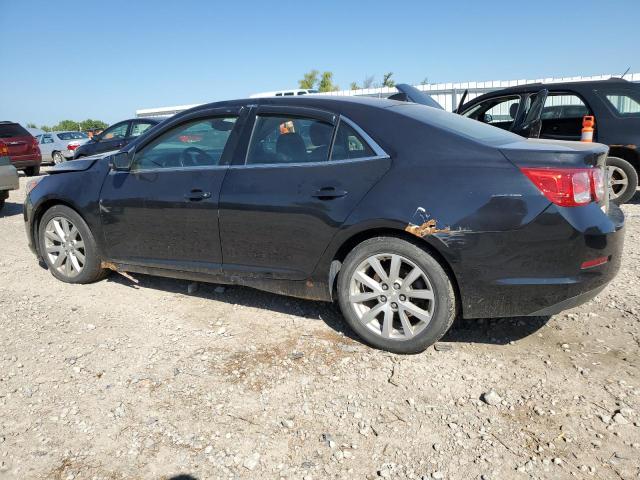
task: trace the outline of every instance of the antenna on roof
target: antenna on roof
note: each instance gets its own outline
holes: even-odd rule
[[[629,71],[631,67],[630,65],[621,76],[620,78],[623,79],[624,77]]]

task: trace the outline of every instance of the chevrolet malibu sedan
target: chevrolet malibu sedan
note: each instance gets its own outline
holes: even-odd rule
[[[140,136],[117,154],[63,163],[28,185],[24,213],[29,244],[57,279],[71,283],[94,283],[111,270],[247,286],[301,298],[338,302],[346,321],[363,340],[373,346],[398,353],[420,352],[443,336],[457,316],[465,318],[550,315],[592,299],[612,280],[619,268],[623,241],[623,213],[608,197],[603,169],[608,149],[602,145],[525,139],[507,131],[430,107],[391,100],[306,96],[299,98],[266,98],[208,104],[183,112]]]

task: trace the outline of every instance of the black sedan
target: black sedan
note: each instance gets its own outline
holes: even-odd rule
[[[89,141],[80,146],[75,149],[73,158],[77,159],[85,157],[119,150],[127,146],[127,145],[149,129],[160,123],[162,119],[152,118],[137,118],[122,121],[112,125],[99,134],[95,134]]]
[[[29,184],[24,213],[30,247],[58,280],[82,284],[103,278],[107,269],[248,286],[291,296],[326,301],[337,300],[348,323],[368,344],[397,353],[420,352],[443,336],[458,315],[469,318],[552,314],[587,301],[601,291],[619,270],[623,239],[623,213],[608,200],[603,171],[608,148],[599,144],[529,140],[506,131],[430,107],[391,100],[356,98],[343,99],[307,96],[303,98],[270,98],[208,104],[183,112],[146,133],[115,155],[64,163]]]

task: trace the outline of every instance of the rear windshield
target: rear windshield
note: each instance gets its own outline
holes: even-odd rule
[[[421,105],[407,103],[409,104],[391,107],[404,115],[452,133],[483,143],[491,145],[500,145],[520,140],[522,140],[522,137],[502,129],[474,120],[438,109]]]
[[[0,124],[0,138],[7,138],[23,136],[30,136],[29,132],[20,125],[18,124],[12,123],[10,124]]]
[[[83,132],[64,132],[62,133],[57,133],[58,138],[62,140],[66,140],[83,139],[88,138],[87,134]]]

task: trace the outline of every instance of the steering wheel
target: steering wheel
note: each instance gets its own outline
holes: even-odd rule
[[[195,166],[206,165],[210,165],[212,158],[203,150],[199,148],[191,146],[185,149],[181,152],[180,157],[180,164],[182,167]]]

